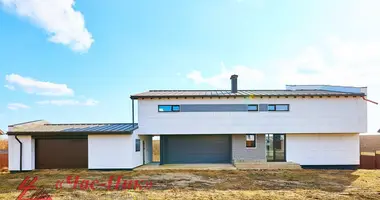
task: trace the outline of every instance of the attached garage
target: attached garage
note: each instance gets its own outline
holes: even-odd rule
[[[27,171],[37,169],[70,169],[77,168],[92,169],[96,168],[101,169],[107,169],[116,166],[121,169],[135,167],[140,160],[137,156],[134,161],[128,153],[133,148],[132,143],[132,132],[138,128],[137,124],[125,123],[108,123],[86,124],[51,124],[45,121],[35,121],[9,126],[8,137],[10,153],[9,160],[9,167],[10,171]],[[105,146],[94,145],[94,140],[90,141],[92,136],[95,138],[106,138],[101,140],[101,145],[107,145]],[[117,155],[124,151],[114,152],[109,149],[120,149],[125,151],[121,160]],[[111,143],[106,144],[107,138]],[[143,159],[141,155],[141,163]],[[94,161],[96,165],[94,168]]]
[[[175,135],[173,136],[161,136],[161,164],[189,163],[231,163],[231,135]]]
[[[88,168],[88,143],[87,136],[80,138],[76,137],[70,138],[43,138],[35,139],[35,164],[36,169],[54,169],[58,168],[62,169],[75,168]]]

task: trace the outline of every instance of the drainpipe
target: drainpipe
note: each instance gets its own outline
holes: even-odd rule
[[[135,126],[134,123],[134,99],[132,99],[132,120],[133,128]]]
[[[15,135],[15,139],[19,142],[20,146],[20,173],[22,170],[22,144],[20,140],[18,139],[17,135]]]
[[[364,96],[362,96],[363,100],[370,102],[374,104],[378,105],[378,103],[374,101],[368,99]]]

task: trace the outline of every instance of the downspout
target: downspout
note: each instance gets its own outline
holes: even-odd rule
[[[364,96],[362,96],[363,101],[364,100],[372,103],[378,105],[378,102],[373,101],[368,99]]]
[[[20,140],[18,139],[17,135],[15,135],[15,139],[19,142],[20,146],[20,173],[22,170],[22,144]]]
[[[132,99],[132,120],[133,128],[135,126],[134,121],[134,99]]]

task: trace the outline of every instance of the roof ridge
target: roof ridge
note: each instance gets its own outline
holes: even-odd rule
[[[41,121],[45,121],[42,119],[38,119],[40,120],[34,120],[25,122],[19,123],[8,125],[8,127],[10,127],[22,125],[30,123],[32,123]]]

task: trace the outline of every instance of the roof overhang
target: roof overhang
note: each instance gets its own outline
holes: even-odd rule
[[[110,135],[119,134],[123,135],[124,134],[132,134],[134,130],[138,129],[138,126],[136,126],[127,131],[76,131],[78,132],[72,131],[52,131],[54,132],[40,131],[41,132],[36,131],[30,132],[32,131],[12,131],[6,133],[9,135],[14,135],[21,136],[25,135],[36,136],[58,136],[77,135]]]
[[[235,97],[244,98],[251,98],[252,95],[164,95],[160,96],[156,95],[133,95],[129,97],[132,99],[143,99],[148,98],[146,99],[152,98],[156,99],[169,98],[220,98],[237,98]],[[347,93],[345,94],[324,94],[306,95],[302,95],[294,94],[290,95],[286,94],[266,95],[253,95],[256,97],[261,97],[259,98],[266,97],[360,97],[367,96],[363,93],[350,93],[352,94]]]

